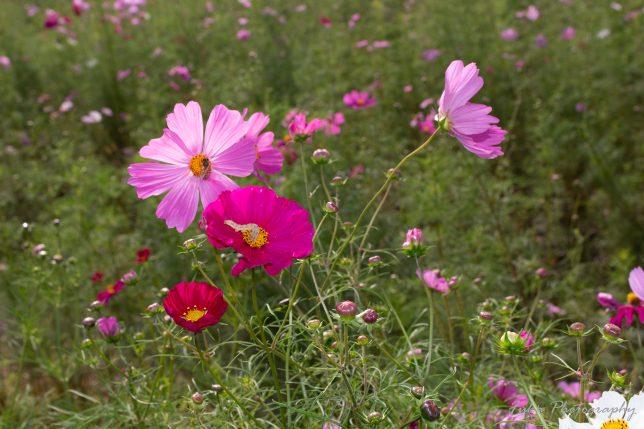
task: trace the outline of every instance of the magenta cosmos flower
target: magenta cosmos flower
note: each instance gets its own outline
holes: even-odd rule
[[[516,385],[513,381],[503,380],[494,381],[494,380],[491,376],[488,381],[489,386],[495,396],[504,402],[510,407],[517,408],[524,408],[528,403],[528,398],[525,394],[520,394]]]
[[[558,388],[564,393],[572,398],[577,399],[581,396],[581,387],[580,382],[568,382],[562,381],[557,384]],[[601,392],[597,391],[586,391],[584,395],[586,402],[592,402],[596,399],[601,398]]]
[[[270,276],[275,276],[283,269],[291,265],[293,258],[305,258],[311,254],[313,247],[312,241],[314,230],[310,222],[308,213],[294,201],[277,196],[273,190],[264,187],[251,186],[223,192],[218,199],[209,205],[203,214],[207,225],[206,233],[211,244],[217,248],[231,247],[242,255],[239,261],[232,269],[232,275],[237,276],[247,268],[262,266]]]
[[[343,100],[344,104],[348,107],[354,109],[361,109],[368,108],[372,107],[376,105],[376,99],[374,98],[367,92],[352,90],[344,95]]]
[[[418,277],[422,279],[425,283],[427,287],[436,291],[442,294],[447,294],[450,289],[450,283],[444,278],[440,276],[440,270],[436,269],[431,270],[425,270],[423,273],[417,272]]]
[[[504,154],[499,144],[504,140],[506,132],[494,124],[498,123],[499,119],[489,114],[493,108],[482,104],[470,103],[469,100],[483,87],[483,80],[479,75],[479,70],[474,62],[465,66],[461,60],[455,60],[450,64],[445,73],[445,88],[439,100],[439,109],[436,118],[440,127],[456,138],[469,151],[482,158],[491,159]]]
[[[270,175],[278,174],[282,168],[284,157],[282,153],[272,145],[274,138],[274,132],[262,132],[269,122],[269,116],[257,111],[248,120],[250,127],[245,138],[251,140],[255,148],[256,158],[254,165],[255,170],[254,173],[258,178],[263,179],[260,172]]]
[[[120,333],[120,327],[117,318],[113,316],[108,317],[104,317],[100,318],[96,321],[96,325],[98,330],[103,336],[108,338],[115,337]]]
[[[204,208],[218,197],[221,192],[238,187],[227,175],[244,177],[253,173],[256,155],[253,139],[243,139],[249,129],[249,125],[239,112],[227,109],[224,105],[217,105],[210,114],[204,131],[202,113],[198,103],[191,101],[187,105],[176,104],[173,112],[168,115],[166,121],[168,126],[161,137],[152,140],[139,151],[140,155],[161,162],[136,163],[127,168],[130,176],[128,183],[136,188],[138,197],[143,199],[168,192],[156,209],[156,216],[165,220],[168,227],[183,232],[194,220],[200,199]]]
[[[175,323],[187,330],[196,333],[200,332],[207,327],[217,324],[220,321],[227,309],[228,305],[224,299],[222,290],[218,288],[202,282],[198,283],[192,282],[189,283],[181,282],[171,289],[164,300],[163,304],[167,313],[173,319]]]
[[[108,285],[106,289],[98,293],[96,298],[100,303],[104,305],[108,304],[112,297],[120,292],[125,286],[124,281],[120,280],[113,285]]]
[[[640,299],[640,295],[644,295],[644,271],[639,266],[630,272],[629,279],[629,284],[631,288],[631,292],[627,294],[627,304],[622,304],[611,295],[613,294],[603,293],[597,293],[597,301],[601,305],[614,313],[609,322],[621,327],[630,327],[633,323],[635,316],[638,316],[640,323],[644,326],[644,300]]]
[[[306,113],[289,113],[285,119],[288,123],[287,127],[290,137],[297,142],[308,142],[311,136],[316,132],[325,126],[325,121],[318,118],[313,118],[309,123],[307,120]]]

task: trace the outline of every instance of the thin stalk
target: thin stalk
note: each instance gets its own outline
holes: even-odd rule
[[[531,392],[529,386],[524,379],[522,370],[519,367],[518,361],[515,356],[513,359],[514,364],[520,383],[525,391],[533,410],[535,411],[538,417],[541,424],[542,429],[548,429],[548,425],[545,420],[538,405],[537,405]]]
[[[583,411],[583,407],[585,395],[585,377],[583,365],[582,346],[582,338],[577,336],[576,341],[576,345],[578,364],[578,369],[580,373],[580,389],[579,402],[578,419],[582,420],[584,415]]]

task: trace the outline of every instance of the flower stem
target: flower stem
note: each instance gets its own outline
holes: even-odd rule
[[[514,356],[513,361],[518,377],[520,383],[525,391],[533,410],[535,410],[540,422],[543,429],[548,429],[548,424],[546,423],[544,418],[539,407],[536,403],[528,385],[525,380],[521,368],[519,367],[518,360]]]

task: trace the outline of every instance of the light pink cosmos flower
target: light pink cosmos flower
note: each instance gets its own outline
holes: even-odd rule
[[[168,75],[171,77],[177,76],[185,81],[190,81],[191,77],[189,70],[187,67],[180,65],[176,65],[168,70]]]
[[[454,137],[469,151],[482,158],[490,159],[503,155],[502,149],[499,145],[504,140],[506,131],[495,125],[500,120],[489,114],[493,108],[482,104],[470,103],[469,100],[483,87],[483,80],[479,75],[479,71],[474,62],[465,66],[461,60],[455,60],[450,64],[445,73],[445,88],[439,100],[439,109],[436,118],[441,128],[449,132]]]
[[[557,384],[557,387],[564,393],[572,398],[577,399],[580,397],[581,391],[581,386],[579,382],[569,382],[562,381]],[[584,395],[586,402],[591,402],[596,399],[600,398],[602,393],[598,391],[587,391]]]
[[[344,114],[340,112],[336,112],[326,119],[325,122],[324,132],[328,135],[337,135],[341,133],[341,125],[344,124],[345,120]]]
[[[433,110],[429,115],[424,115],[422,112],[415,115],[410,124],[414,128],[416,128],[423,133],[430,135],[434,133],[436,129],[434,122],[435,113]]]
[[[363,39],[356,42],[355,47],[360,49],[369,46],[369,41],[365,39]]]
[[[630,271],[629,278],[629,284],[633,293],[641,300],[644,301],[644,271],[641,267],[637,267]]]
[[[27,4],[25,7],[27,14],[28,17],[32,17],[36,15],[37,14],[39,10],[38,6],[31,4]]]
[[[284,159],[282,152],[273,147],[274,132],[262,132],[268,124],[270,120],[269,116],[257,111],[247,120],[250,126],[245,138],[252,140],[256,154],[256,160],[254,164],[255,170],[254,172],[255,176],[263,180],[266,180],[260,172],[270,175],[278,174],[281,171]]]
[[[253,172],[256,159],[254,141],[242,138],[247,134],[250,126],[238,111],[230,110],[223,105],[217,105],[211,112],[205,127],[205,134],[201,108],[197,102],[191,101],[187,105],[176,104],[173,112],[166,117],[167,127],[161,137],[152,140],[140,150],[140,156],[161,162],[136,163],[127,168],[130,175],[128,183],[136,188],[138,197],[144,199],[167,192],[156,211],[157,217],[165,220],[168,227],[182,232],[190,226],[196,214],[200,199],[204,209],[225,190],[237,188],[236,184],[227,175],[242,177],[248,176]]]
[[[419,270],[417,273],[418,277],[422,279],[425,283],[427,287],[436,291],[442,294],[446,294],[449,292],[450,288],[449,282],[444,278],[440,276],[440,270],[436,269],[431,270],[426,270],[421,273]]]
[[[576,35],[576,31],[573,27],[569,26],[570,27],[565,28],[561,34],[560,38],[563,40],[569,40],[573,39]]]
[[[368,108],[372,107],[376,105],[376,99],[372,97],[368,92],[364,91],[352,90],[344,95],[343,100],[344,104],[348,107],[354,109],[361,109]]]
[[[510,41],[514,41],[518,39],[519,34],[517,30],[513,28],[507,28],[501,32],[501,37],[503,40]]]
[[[513,381],[503,380],[494,381],[494,380],[491,376],[488,381],[489,386],[495,396],[505,402],[509,407],[518,408],[524,408],[528,403],[528,398],[525,394],[520,394],[516,385]]]
[[[543,48],[547,47],[548,43],[548,40],[546,36],[540,33],[536,36],[535,37],[535,45],[539,48]]]
[[[236,37],[239,41],[246,41],[250,39],[251,35],[251,34],[250,30],[243,28],[237,32]]]
[[[424,51],[422,55],[422,58],[427,61],[432,61],[436,59],[441,55],[441,51],[438,49],[432,48]]]

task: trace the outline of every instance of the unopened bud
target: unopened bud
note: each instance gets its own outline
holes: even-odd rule
[[[341,176],[336,176],[331,179],[331,185],[334,186],[342,186],[346,183],[347,179]]]
[[[312,330],[314,330],[320,327],[321,323],[320,320],[316,319],[310,319],[307,323],[307,327]]]
[[[356,340],[357,344],[363,346],[367,345],[369,341],[368,337],[364,335],[359,335]]]
[[[353,319],[357,313],[357,306],[354,302],[347,300],[336,304],[336,310],[339,315],[344,318]]]
[[[381,257],[377,255],[375,255],[368,258],[368,265],[375,265],[380,263],[381,261]]]
[[[184,249],[188,250],[192,250],[197,248],[197,242],[196,240],[191,238],[184,241],[183,244]]]
[[[195,392],[191,397],[192,401],[196,404],[200,404],[203,403],[204,399],[205,399],[203,395],[201,393],[197,392]]]
[[[223,387],[219,384],[212,384],[211,386],[211,390],[216,393],[221,393],[219,392],[223,391]]]
[[[421,414],[424,419],[430,421],[437,421],[440,417],[440,409],[433,400],[427,400],[422,403],[420,408]]]
[[[484,320],[488,321],[493,319],[493,314],[490,312],[486,311],[482,311],[479,313],[479,317]]]
[[[316,149],[313,153],[311,159],[315,164],[322,165],[328,163],[330,156],[330,152],[326,149],[320,148],[322,149]]]
[[[338,205],[331,201],[330,201],[325,204],[324,211],[328,213],[336,213],[340,210],[339,209]]]
[[[370,424],[377,424],[381,422],[383,418],[382,413],[381,413],[377,411],[373,411],[367,415],[367,419]]]
[[[147,311],[150,312],[156,312],[158,309],[159,311],[160,306],[158,303],[154,302],[147,306]]]
[[[410,390],[411,394],[418,399],[420,399],[423,397],[425,390],[426,389],[422,386],[412,386]]]
[[[93,327],[95,324],[96,320],[92,317],[87,317],[82,320],[83,327],[84,326],[87,328]]]
[[[604,334],[605,334],[610,337],[619,337],[621,334],[621,329],[620,327],[616,325],[611,323],[608,323],[604,325],[603,330]]]
[[[368,309],[362,313],[362,318],[364,322],[368,324],[372,324],[376,322],[377,321],[379,316],[378,315],[377,311],[373,309]]]
[[[580,322],[573,322],[569,327],[568,331],[569,335],[574,336],[582,336],[584,332],[586,327],[584,323]]]

